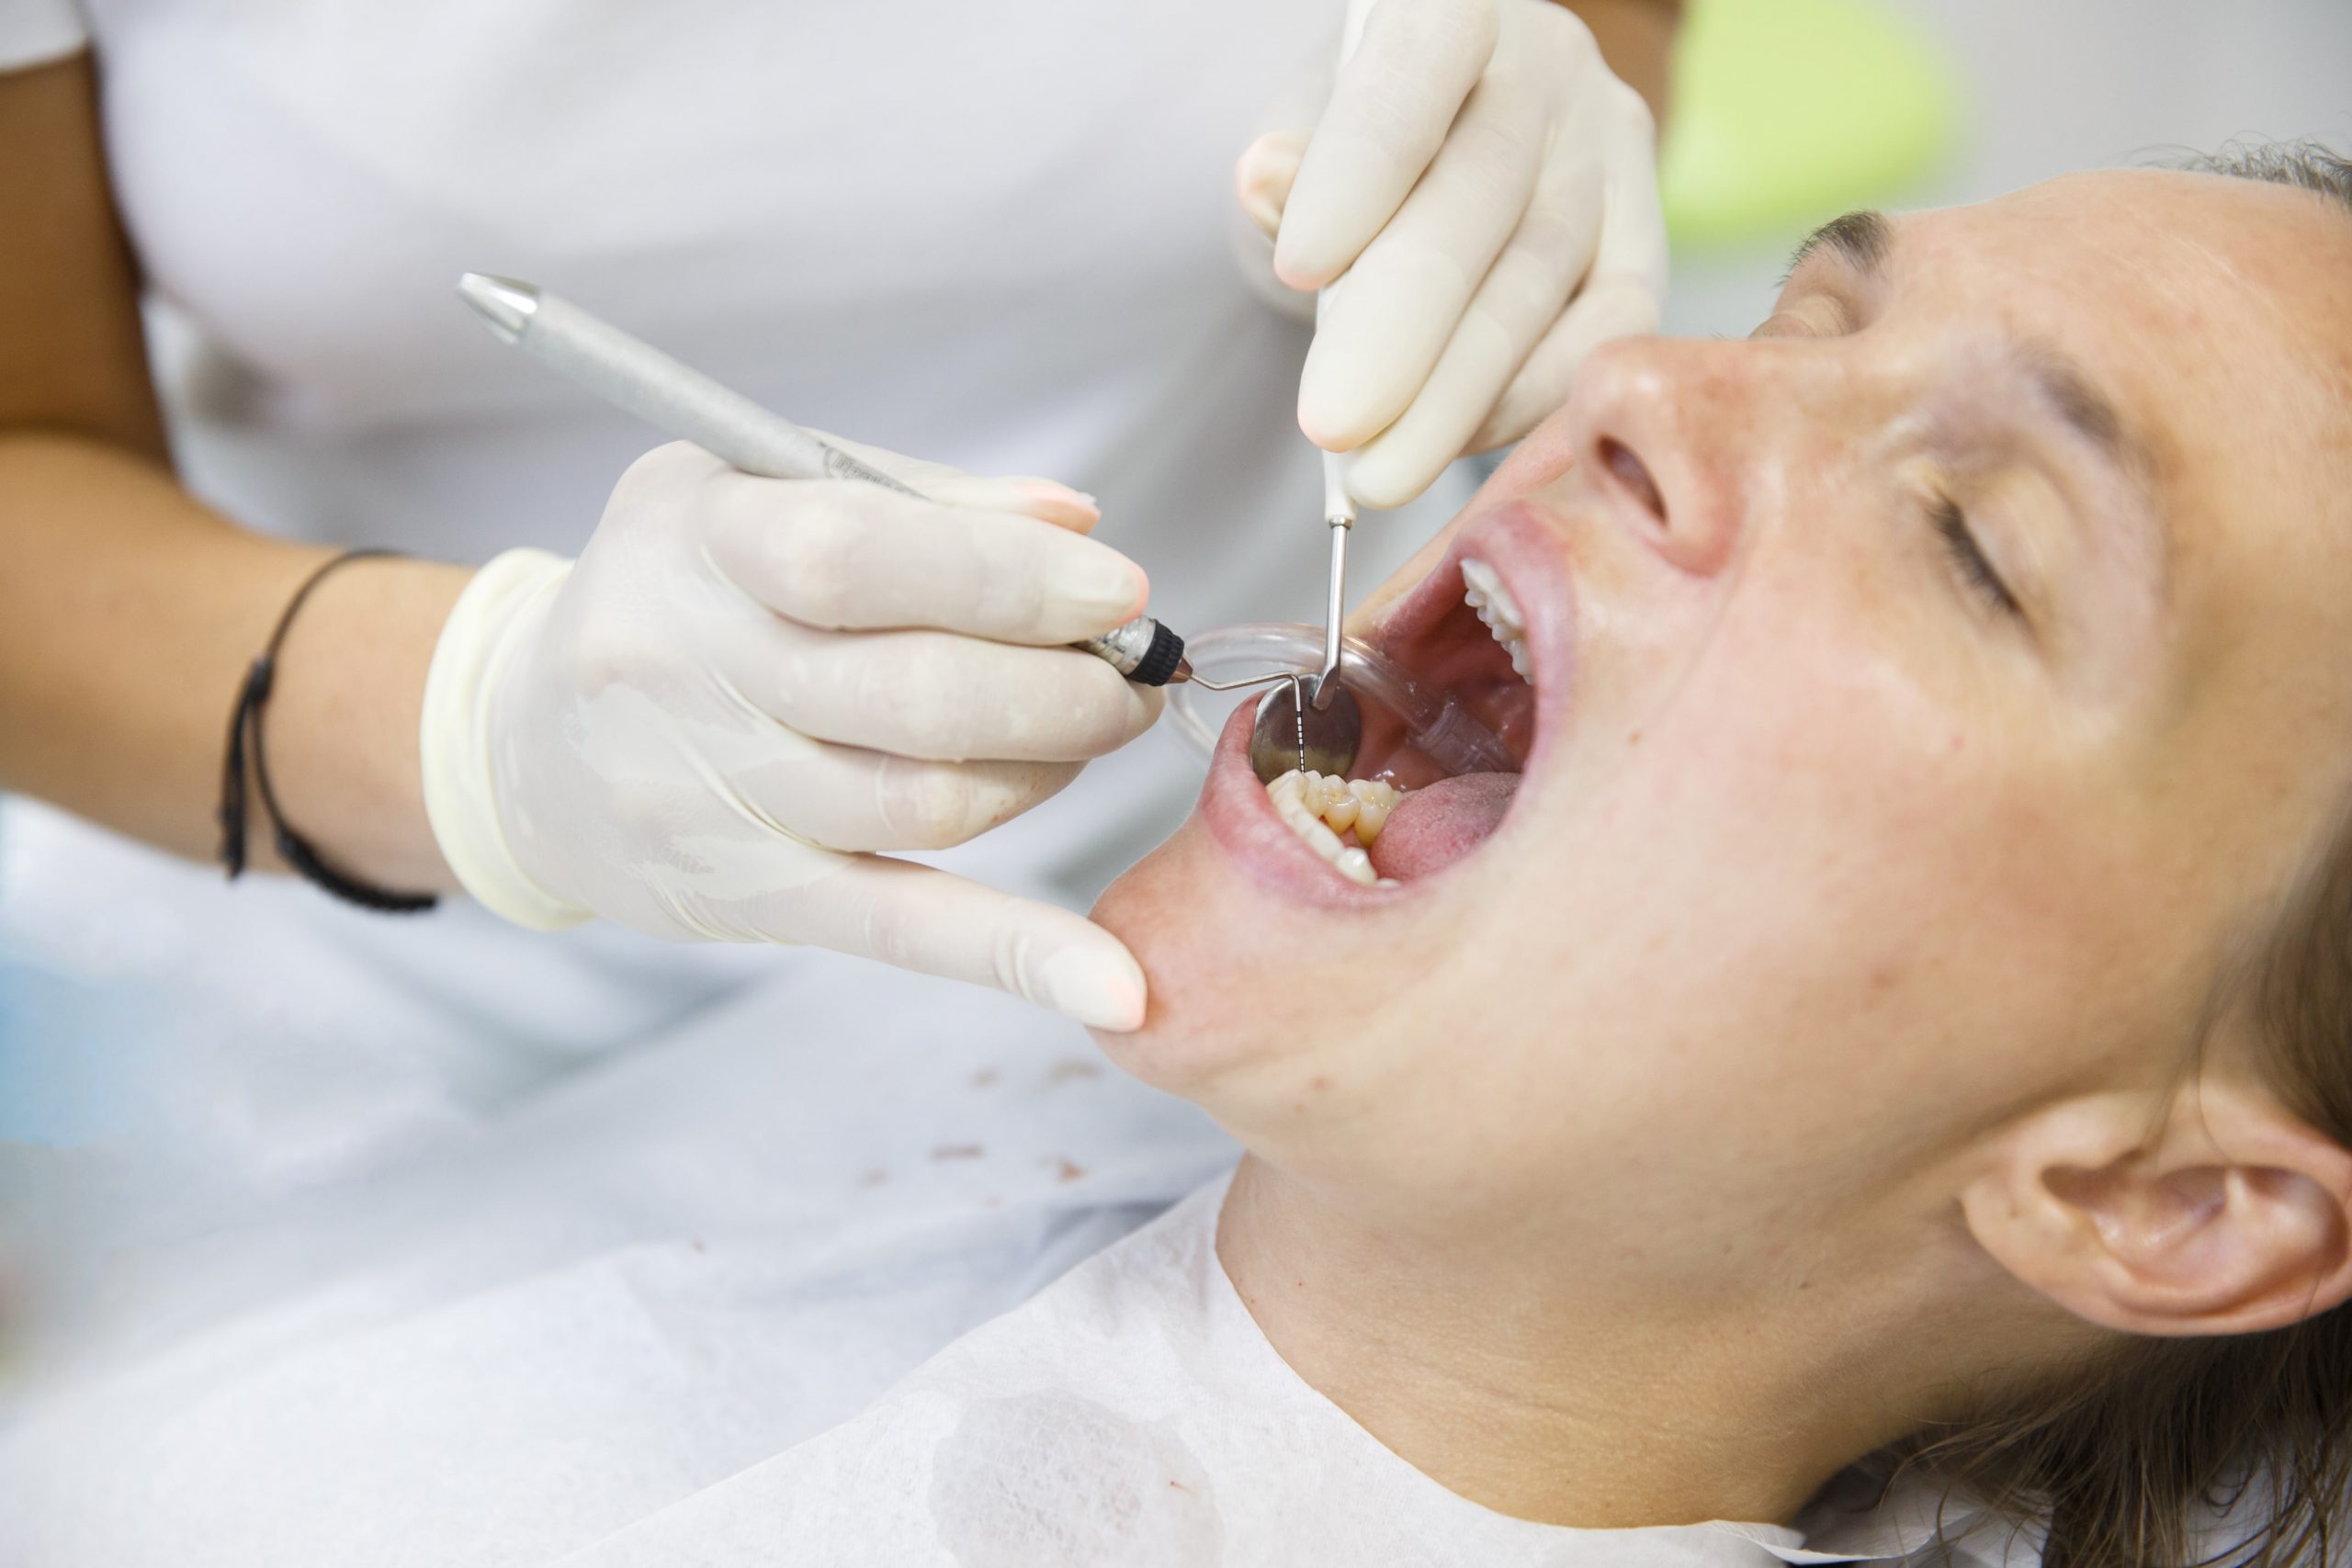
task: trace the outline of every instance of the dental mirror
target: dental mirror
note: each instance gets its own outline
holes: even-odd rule
[[[1214,752],[1232,709],[1219,699],[1227,694],[1276,683],[1254,715],[1250,760],[1264,782],[1297,766],[1298,735],[1291,682],[1296,678],[1308,703],[1310,742],[1323,739],[1322,724],[1334,723],[1343,697],[1401,719],[1411,744],[1444,773],[1515,772],[1519,766],[1509,748],[1450,694],[1420,688],[1382,653],[1357,638],[1345,639],[1347,681],[1329,707],[1318,713],[1313,707],[1317,676],[1313,673],[1324,642],[1323,629],[1297,623],[1256,623],[1216,628],[1188,639],[1186,653],[1194,669],[1192,680],[1170,683],[1170,715],[1175,730],[1206,761]],[[1361,751],[1362,707],[1351,716],[1357,731],[1310,765],[1318,773],[1347,773]],[[1340,751],[1347,752],[1348,765],[1337,766]],[[1280,761],[1271,775],[1261,770]]]
[[[1303,674],[1292,676],[1271,688],[1259,702],[1250,736],[1250,755],[1252,770],[1261,783],[1268,783],[1295,769],[1344,777],[1355,761],[1362,741],[1363,715],[1354,693],[1340,685],[1328,705],[1318,707],[1314,704],[1317,677]]]

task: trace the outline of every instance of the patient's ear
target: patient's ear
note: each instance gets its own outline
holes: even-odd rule
[[[2136,1334],[2174,1337],[2239,1334],[2289,1325],[2352,1298],[2352,1154],[2305,1123],[2258,1086],[2200,1077],[2159,1109],[2144,1095],[2092,1096],[2051,1106],[2008,1129],[1993,1147],[1993,1163],[1961,1194],[1965,1224],[1985,1251],[2025,1283],[2089,1322]]]

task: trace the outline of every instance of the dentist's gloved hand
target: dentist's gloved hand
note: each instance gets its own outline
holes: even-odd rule
[[[1272,272],[1291,290],[1329,289],[1301,384],[1300,425],[1321,446],[1351,452],[1349,488],[1366,504],[1392,508],[1420,493],[1454,457],[1514,441],[1561,403],[1583,357],[1602,341],[1657,329],[1667,281],[1667,245],[1657,186],[1654,121],[1640,96],[1611,73],[1584,23],[1552,0],[1382,0],[1316,118],[1329,69],[1298,83],[1269,117],[1277,128],[1249,147],[1237,171],[1243,209],[1273,241]]]
[[[849,449],[931,497],[922,501],[856,482],[789,482],[750,477],[683,443],[653,450],[627,471],[577,562],[529,549],[496,557],[469,585],[439,637],[426,685],[422,733],[426,807],[445,860],[479,901],[523,925],[549,930],[600,916],[662,938],[813,944],[1009,990],[1102,1028],[1134,1028],[1143,1016],[1144,977],[1120,942],[1079,916],[870,851],[936,849],[962,841],[1050,797],[1090,760],[1132,740],[1158,716],[1159,693],[1130,684],[1102,660],[1060,645],[1108,630],[1141,611],[1148,589],[1138,568],[1085,535],[1097,519],[1091,499],[1043,479],[976,478],[857,446]]]

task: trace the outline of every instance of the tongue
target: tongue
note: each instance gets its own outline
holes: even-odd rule
[[[1381,875],[1408,881],[1432,874],[1464,857],[1493,832],[1508,809],[1521,779],[1518,773],[1474,773],[1442,780],[1408,793],[1389,816],[1369,853],[1374,867]]]

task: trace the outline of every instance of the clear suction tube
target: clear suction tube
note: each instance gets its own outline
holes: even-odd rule
[[[1414,683],[1387,659],[1359,639],[1347,637],[1341,679],[1359,697],[1401,718],[1416,748],[1450,773],[1517,771],[1517,761],[1501,740],[1459,705],[1451,694],[1426,691]],[[1321,668],[1324,656],[1323,628],[1295,623],[1252,623],[1214,629],[1188,639],[1185,655],[1198,674],[1212,682],[1228,682],[1284,669],[1310,674]],[[1204,760],[1210,755],[1236,701],[1235,694],[1213,692],[1188,682],[1169,687],[1170,715],[1178,729]],[[1254,690],[1238,700],[1257,701]]]

